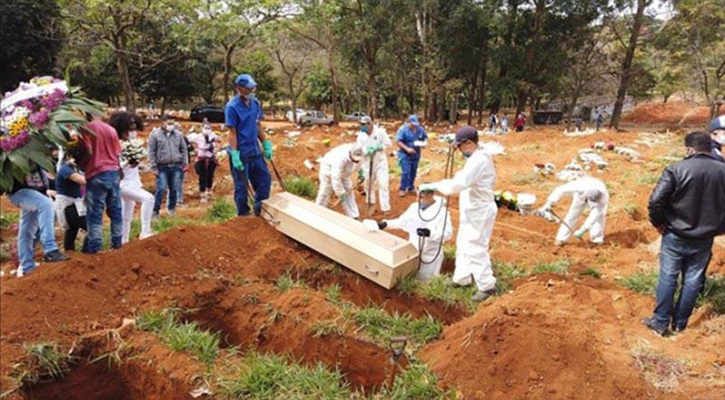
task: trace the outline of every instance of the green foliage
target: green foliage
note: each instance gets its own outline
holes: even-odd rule
[[[430,315],[422,318],[414,318],[407,314],[401,316],[397,313],[390,315],[385,310],[374,307],[368,307],[358,310],[354,315],[354,320],[370,337],[385,344],[389,343],[391,337],[400,336],[405,336],[410,340],[421,346],[438,337],[442,331],[442,324]]]
[[[287,176],[283,182],[285,187],[287,191],[295,195],[309,199],[314,199],[317,195],[317,188],[313,180],[309,178],[301,176]]]
[[[283,291],[287,291],[296,288],[304,288],[308,285],[303,281],[294,279],[291,275],[290,271],[288,271],[276,278],[275,284],[279,290]]]
[[[437,386],[438,380],[437,376],[425,365],[419,362],[415,361],[396,377],[392,390],[386,389],[386,399],[397,400],[432,400],[455,399],[456,395],[451,391],[444,391]]]
[[[19,222],[20,215],[16,212],[11,212],[5,211],[0,214],[0,229],[7,229],[13,224]]]
[[[337,284],[333,284],[326,288],[326,296],[329,301],[333,304],[338,304],[341,302],[342,298],[341,287]]]
[[[446,281],[448,277],[442,275],[433,277],[425,282],[421,282],[418,292],[425,298],[429,300],[439,301],[448,306],[462,306],[470,310],[474,309],[475,305],[470,299],[477,291],[474,284],[467,287],[458,287],[451,285],[447,285]]]
[[[236,208],[234,204],[223,198],[218,198],[212,205],[208,210],[206,215],[206,219],[211,222],[221,222],[226,221],[236,216]]]
[[[395,289],[404,294],[409,295],[414,294],[420,285],[420,281],[415,274],[411,274],[402,279],[395,285]]]
[[[321,109],[323,105],[330,104],[332,101],[331,82],[331,77],[327,68],[321,62],[317,62],[311,65],[310,70],[305,77],[306,86],[304,91],[302,94],[303,103],[308,105],[315,109]]]
[[[525,270],[516,264],[508,263],[502,263],[494,261],[493,266],[494,275],[497,281],[496,284],[497,293],[502,294],[511,289],[511,282],[516,279],[527,276],[528,274]]]
[[[659,276],[658,271],[650,270],[652,271],[640,272],[636,272],[635,274],[619,279],[619,283],[631,290],[644,295],[654,296]]]
[[[321,364],[317,364],[311,367],[305,367],[282,356],[276,355],[262,355],[254,353],[248,353],[231,376],[222,376],[217,380],[218,391],[222,398],[259,400],[276,399],[301,400],[310,399],[333,400],[351,399],[351,393],[349,388],[344,382],[342,374],[338,371],[331,371]]]
[[[543,262],[537,263],[532,272],[533,274],[542,273],[551,273],[555,274],[566,275],[571,265],[569,261],[565,259],[561,259],[553,262]]]
[[[709,304],[712,306],[715,313],[720,315],[725,314],[725,276],[719,275],[714,275],[707,278],[704,289],[698,300],[699,305]]]
[[[195,225],[199,224],[199,221],[195,220],[188,219],[176,216],[177,217],[162,217],[158,219],[152,221],[152,228],[154,232],[158,233],[162,233],[172,229],[176,227],[185,226]]]
[[[653,174],[644,174],[637,177],[636,183],[640,185],[653,185],[657,183],[660,177],[659,175]]]
[[[40,342],[38,343],[23,344],[23,348],[26,352],[38,366],[41,370],[52,378],[58,378],[64,376],[68,369],[68,362],[71,358],[60,351],[56,342]]]
[[[216,359],[219,349],[219,333],[201,329],[196,322],[181,322],[178,317],[178,313],[172,310],[166,310],[164,311],[147,311],[139,316],[136,323],[139,329],[155,333],[173,350],[178,351],[188,351],[195,355],[199,360],[207,364],[212,364]]]
[[[590,276],[596,279],[601,279],[601,273],[595,269],[591,268],[587,268],[587,269],[580,271],[579,274],[581,276]]]
[[[334,334],[335,335],[341,335],[344,333],[344,329],[342,326],[338,325],[339,321],[334,320],[332,321],[318,321],[311,325],[310,329],[310,333],[315,337],[323,337]]]

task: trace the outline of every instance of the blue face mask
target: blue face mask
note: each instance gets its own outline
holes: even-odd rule
[[[429,204],[425,205],[427,204],[419,203],[420,207],[420,209],[424,211],[425,210],[430,207],[433,203]]]
[[[251,100],[255,98],[256,97],[255,93],[248,93],[250,94],[246,94],[242,96],[247,100]]]
[[[473,153],[474,152],[462,152],[463,157],[465,158],[469,158]]]
[[[361,125],[361,131],[364,133],[368,133],[368,129],[369,130],[367,125],[363,125],[362,127]]]

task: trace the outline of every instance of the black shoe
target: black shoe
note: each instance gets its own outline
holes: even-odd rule
[[[667,327],[660,327],[653,319],[649,317],[646,317],[642,319],[642,323],[649,329],[654,332],[658,335],[663,337],[666,336],[667,332]]]
[[[64,261],[69,259],[69,257],[58,250],[54,250],[44,255],[43,260],[46,262],[50,263]]]
[[[496,289],[489,289],[491,290],[483,291],[479,291],[470,298],[474,302],[480,302],[484,301],[488,298],[496,294]]]
[[[671,328],[671,331],[672,335],[677,335],[683,333],[683,332],[686,328],[683,326],[678,326],[673,324]]]

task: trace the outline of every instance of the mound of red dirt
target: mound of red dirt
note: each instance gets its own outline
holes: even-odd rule
[[[623,121],[628,123],[649,124],[663,124],[675,126],[686,125],[703,125],[707,122],[709,115],[709,109],[705,106],[698,106],[691,103],[676,101],[672,101],[667,103],[644,103],[637,106],[633,112],[623,117]]]
[[[660,398],[663,394],[650,387],[636,368],[629,353],[631,344],[626,342],[625,332],[643,330],[639,323],[639,314],[650,307],[648,301],[638,297],[623,297],[620,290],[612,285],[594,280],[576,281],[554,276],[538,276],[523,283],[511,294],[492,302],[484,303],[475,315],[446,328],[442,337],[422,350],[421,357],[437,373],[444,385],[457,388],[466,399],[627,399]]]

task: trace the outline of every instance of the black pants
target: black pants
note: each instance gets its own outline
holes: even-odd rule
[[[75,251],[75,243],[79,229],[87,230],[86,216],[79,216],[75,205],[71,204],[64,209],[64,213],[69,227],[64,233],[64,249],[67,251]]]
[[[198,176],[199,180],[199,188],[200,194],[212,188],[214,175],[217,165],[216,160],[212,159],[205,159],[199,160],[195,163],[195,170]]]

